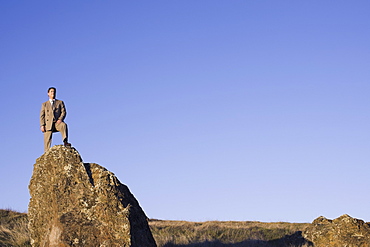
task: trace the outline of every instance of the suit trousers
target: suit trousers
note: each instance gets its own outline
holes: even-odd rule
[[[60,124],[53,123],[52,130],[46,131],[44,133],[44,150],[45,152],[50,148],[52,140],[52,136],[53,132],[60,132],[62,136],[62,141],[68,141],[68,128],[66,123],[65,122],[61,122]]]

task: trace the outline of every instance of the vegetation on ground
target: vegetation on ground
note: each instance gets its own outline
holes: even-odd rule
[[[22,213],[16,212],[12,210],[0,210],[0,246],[5,247],[26,247],[30,246],[30,240],[28,228],[28,221],[26,213]]]
[[[289,244],[286,240],[287,236],[293,235],[298,232],[303,231],[310,223],[287,223],[283,222],[273,223],[254,222],[250,221],[243,222],[235,221],[219,221],[197,222],[150,220],[150,227],[158,246],[159,247],[224,247],[228,246],[236,247],[243,246],[247,247],[258,246],[305,246],[305,241],[298,241],[298,244],[294,245],[292,240]]]
[[[178,221],[156,220],[149,220],[149,225],[158,247],[253,247],[257,246],[264,247],[296,247],[310,246],[310,244],[301,240],[299,232],[304,230],[310,223],[288,223],[282,222],[272,223],[268,223],[247,221],[243,222],[235,221],[219,221],[197,222]],[[0,210],[0,246],[5,247],[31,247],[28,227],[27,213],[21,213],[11,210]]]

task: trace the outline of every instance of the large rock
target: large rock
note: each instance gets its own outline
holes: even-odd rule
[[[29,187],[31,197],[28,210],[29,224],[32,247],[62,247],[66,246],[101,247],[131,246],[142,247],[156,247],[155,241],[149,228],[146,216],[138,202],[130,192],[127,186],[121,184],[114,174],[99,165],[91,163],[83,163],[77,150],[59,145],[52,148],[37,159]]]
[[[322,216],[314,220],[310,226],[306,229],[303,235],[307,239],[313,242],[315,247],[330,247],[328,246],[337,247],[370,247],[370,226],[362,220],[357,219],[353,218],[348,215],[343,215],[333,220],[330,220]]]

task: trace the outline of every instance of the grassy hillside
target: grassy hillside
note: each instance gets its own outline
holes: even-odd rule
[[[150,220],[149,224],[158,247],[252,247],[256,246],[267,247],[280,247],[309,246],[301,237],[299,231],[302,231],[310,224],[306,223],[286,223],[282,222],[274,223],[250,222],[236,222],[232,221],[224,222],[215,221],[207,222],[165,221],[159,220]],[[27,214],[23,213],[19,213],[11,210],[0,210],[0,247],[31,247],[29,238]]]
[[[304,230],[309,224],[307,223],[286,223],[282,222],[276,223],[248,222],[236,222],[234,221],[222,222],[216,221],[202,222],[170,221],[150,220],[150,227],[155,238],[158,246],[171,247],[177,246],[178,247],[206,247],[210,246],[217,247],[234,246],[232,247],[243,246],[303,246],[304,242],[298,232],[295,236],[294,233]]]
[[[23,213],[19,213],[11,210],[0,210],[0,247],[26,247],[30,246],[29,234],[27,225],[28,223],[27,214]]]

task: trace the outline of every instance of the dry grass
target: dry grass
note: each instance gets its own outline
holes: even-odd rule
[[[298,247],[305,247],[310,245],[305,243],[295,244],[288,243],[283,239],[287,235],[291,235],[298,231],[303,231],[310,223],[287,223],[283,222],[269,223],[245,221],[246,222],[228,221],[219,221],[197,222],[175,221],[149,220],[149,224],[158,247]],[[27,214],[16,212],[12,210],[0,210],[0,247],[30,247],[30,239],[29,235]]]
[[[0,246],[5,247],[26,247],[30,246],[30,240],[28,228],[28,223],[27,214],[23,213],[19,213],[12,210],[6,209],[8,210],[0,210]]]
[[[269,223],[245,221],[247,222],[226,221],[222,222],[218,221],[200,222],[170,221],[150,220],[149,224],[158,247],[183,246],[195,247],[202,246],[288,246],[281,243],[284,242],[276,240],[281,239],[298,231],[302,231],[310,224],[306,223],[287,223],[283,222]]]

